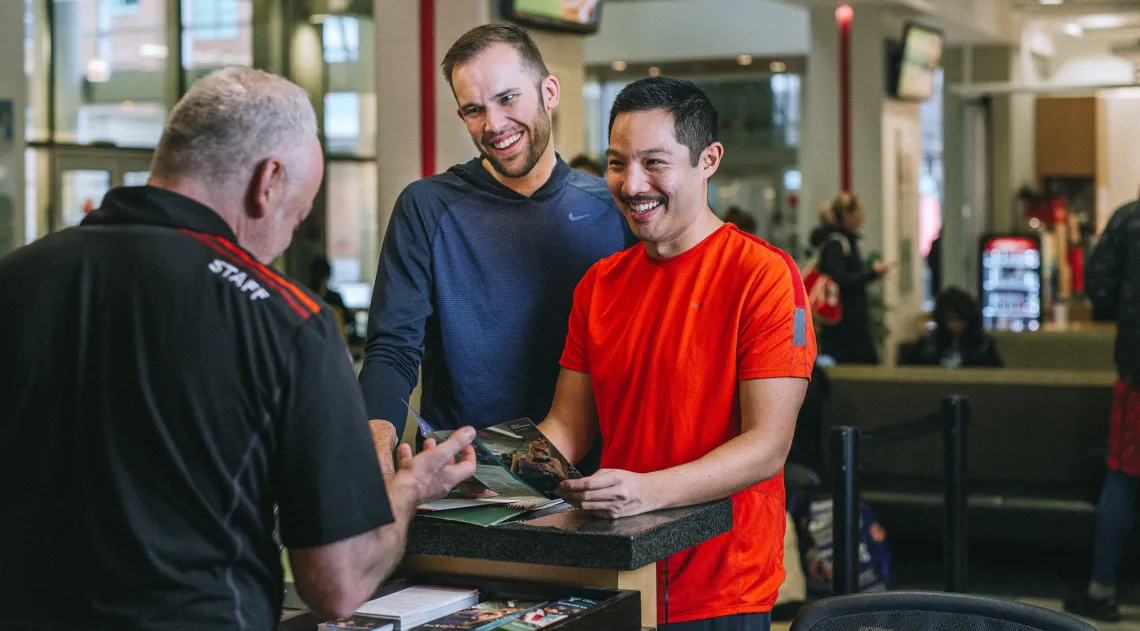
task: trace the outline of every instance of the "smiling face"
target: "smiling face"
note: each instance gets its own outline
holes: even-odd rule
[[[552,152],[551,140],[552,126],[550,111],[557,105],[559,97],[558,82],[553,76],[539,77],[534,69],[527,67],[518,51],[508,44],[498,43],[491,46],[469,61],[455,67],[452,78],[460,118],[464,121],[475,145],[498,173],[508,178],[523,178],[531,172],[547,152]]]
[[[699,229],[699,219],[711,214],[707,204],[707,180],[716,172],[723,149],[716,141],[702,152],[693,166],[689,149],[676,139],[673,115],[663,109],[618,113],[610,133],[610,144],[607,153],[607,183],[614,198],[636,236],[662,255],[668,256],[674,250],[684,251],[693,245],[690,233]]]

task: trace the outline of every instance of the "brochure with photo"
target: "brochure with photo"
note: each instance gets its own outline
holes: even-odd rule
[[[597,604],[596,601],[580,598],[567,598],[550,602],[527,611],[517,619],[510,621],[498,628],[501,631],[532,631],[543,628],[564,620]]]
[[[530,419],[520,418],[479,430],[473,443],[476,454],[475,481],[489,491],[486,497],[473,500],[482,503],[508,504],[512,507],[535,510],[546,508],[564,502],[555,492],[562,480],[583,477],[541,432]],[[458,500],[468,499],[457,493],[448,496],[446,503],[435,503],[421,507],[421,514],[430,510],[433,514],[448,509],[465,509],[473,506]],[[439,441],[446,440],[452,433],[448,430],[436,430],[409,405],[421,431],[428,430],[425,436]]]
[[[530,602],[510,600],[490,600],[451,614],[415,628],[415,631],[441,631],[445,630],[482,631],[499,628],[504,624],[521,616],[530,610],[544,604],[540,602]]]

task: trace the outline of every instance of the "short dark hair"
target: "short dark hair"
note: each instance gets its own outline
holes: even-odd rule
[[[579,154],[568,163],[571,168],[575,169],[584,170],[590,173],[600,176],[604,174],[605,170],[602,165],[588,156],[583,154]]]
[[[550,75],[537,46],[527,32],[517,25],[506,23],[493,23],[475,27],[460,37],[446,53],[441,64],[443,74],[454,91],[453,74],[455,67],[468,62],[493,45],[500,43],[509,45],[517,51],[526,67],[536,74],[536,84]]]
[[[982,315],[980,307],[970,294],[958,287],[949,287],[941,292],[936,296],[934,309],[932,314],[940,335],[948,335],[944,329],[946,322],[950,315],[956,315],[966,323],[966,334],[975,335],[983,332]]]
[[[670,77],[653,77],[636,81],[626,86],[617,96],[611,109],[607,134],[611,133],[616,117],[622,113],[663,109],[673,115],[675,139],[689,149],[691,166],[697,166],[702,152],[718,138],[718,114],[710,99],[697,85],[689,81]]]

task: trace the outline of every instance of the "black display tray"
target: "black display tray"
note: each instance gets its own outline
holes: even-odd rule
[[[511,598],[521,600],[551,600],[570,597],[579,597],[597,601],[598,604],[572,617],[544,627],[544,631],[642,631],[640,603],[640,593],[635,591],[539,583],[525,583],[473,577],[434,575],[417,575],[387,583],[378,590],[374,597],[378,597],[413,584],[429,584],[470,587],[480,589],[480,601],[497,598]],[[327,619],[311,613],[306,613],[281,622],[277,631],[314,631],[317,625]]]

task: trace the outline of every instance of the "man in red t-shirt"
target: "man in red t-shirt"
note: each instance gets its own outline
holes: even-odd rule
[[[707,204],[708,181],[720,164],[724,147],[716,141],[717,115],[706,95],[691,82],[662,77],[637,81],[620,92],[611,111],[606,180],[619,207],[643,244],[599,261],[587,273],[576,289],[561,372],[552,409],[540,428],[572,462],[584,454],[599,430],[603,438],[602,470],[592,477],[562,482],[560,493],[579,508],[613,518],[732,497],[734,512],[733,530],[658,563],[658,620],[672,631],[708,629],[769,629],[771,609],[784,576],[782,560],[785,507],[782,470],[817,350],[802,282],[791,259],[781,251],[717,218]]]

